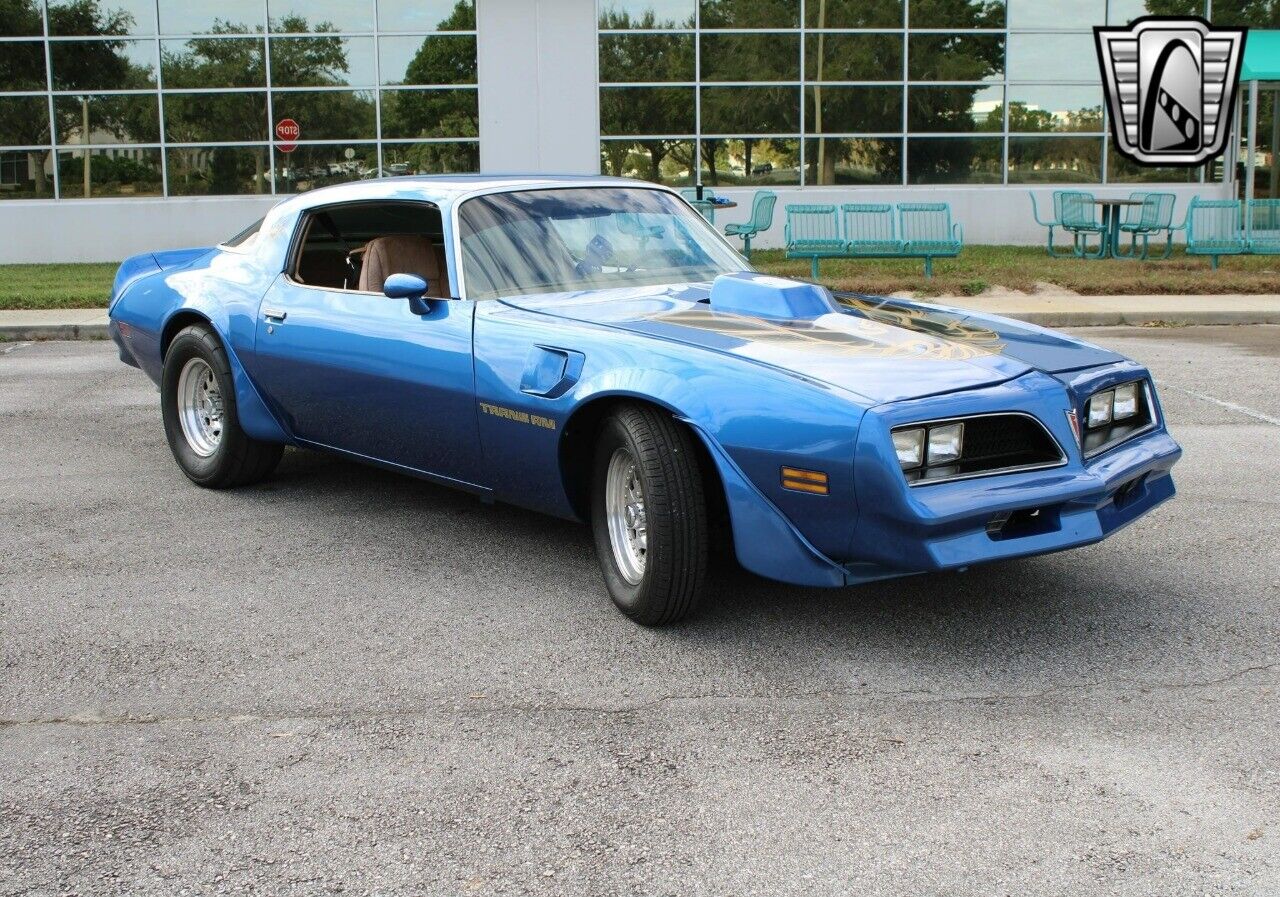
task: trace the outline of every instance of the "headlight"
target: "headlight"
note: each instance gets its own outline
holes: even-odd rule
[[[922,428],[895,430],[892,435],[895,452],[902,469],[907,470],[920,466],[923,458],[926,430]]]
[[[930,466],[950,463],[958,460],[962,455],[964,423],[955,423],[946,425],[931,427],[928,432],[928,439],[927,459]]]
[[[1094,394],[1089,400],[1087,411],[1087,427],[1092,428],[1103,426],[1111,422],[1113,414],[1113,409],[1115,394],[1112,389]]]
[[[1138,413],[1138,383],[1129,383],[1118,387],[1114,390],[1113,419],[1118,421],[1133,417]]]

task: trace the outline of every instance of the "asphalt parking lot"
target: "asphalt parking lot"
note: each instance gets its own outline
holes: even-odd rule
[[[286,893],[636,895],[1276,895],[1280,879],[1280,326],[1087,331],[1088,336],[1150,364],[1185,458],[1176,471],[1180,497],[1104,544],[1065,554],[842,591],[792,589],[740,574],[719,581],[699,617],[673,630],[640,630],[614,611],[604,593],[586,529],[322,456],[290,451],[272,483],[222,494],[191,487],[169,458],[152,385],[101,342],[0,345],[0,894]]]

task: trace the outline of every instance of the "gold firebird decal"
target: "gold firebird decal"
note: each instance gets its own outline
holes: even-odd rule
[[[539,415],[483,402],[478,402],[480,409],[483,413],[520,423],[551,430],[555,430],[557,426],[556,420]]]

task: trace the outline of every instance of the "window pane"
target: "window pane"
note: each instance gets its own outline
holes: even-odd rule
[[[277,149],[274,154],[277,192],[286,193],[300,192],[323,186],[378,176],[376,146],[372,144],[332,145],[312,145],[300,144],[291,153],[283,153]],[[347,158],[349,149],[352,157]]]
[[[1155,167],[1139,166],[1116,152],[1111,146],[1108,153],[1108,170],[1107,179],[1108,183],[1195,183],[1200,181],[1201,168],[1163,167]]]
[[[269,25],[273,33],[291,32],[304,33],[323,31],[354,32],[372,32],[374,28],[374,13],[372,0],[268,0]]]
[[[694,88],[690,87],[603,87],[600,92],[602,134],[608,136],[648,135],[673,136],[695,133],[694,115],[695,103]]]
[[[155,95],[137,95],[55,96],[55,109],[59,144],[122,144],[159,142],[158,101]],[[82,140],[87,119],[89,140]]]
[[[958,9],[956,3],[940,3],[935,0],[910,0],[910,27],[915,28],[939,28],[954,29],[977,28],[1003,28],[1005,24],[1005,2],[1001,0],[970,0]]]
[[[479,170],[479,142],[458,141],[409,144],[384,144],[383,155],[388,174],[426,174],[469,173]]]
[[[87,4],[78,0],[49,0],[49,33],[59,37],[85,35],[156,34],[156,0],[111,0],[105,3]],[[33,33],[40,34],[38,27]]]
[[[651,140],[642,141],[604,140],[601,147],[601,173],[608,175],[637,178],[671,186],[688,186],[694,182],[691,174],[694,150],[692,141]]]
[[[245,33],[260,32],[265,28],[263,0],[220,0],[215,4],[200,3],[189,0],[158,0],[160,33],[178,35],[217,33]]]
[[[1100,82],[1100,77],[1093,35],[1089,33],[1075,34],[1042,34],[1014,34],[1009,37],[1008,68],[1008,80]]]
[[[1008,0],[1008,24],[1010,29],[1087,27],[1104,22],[1106,11],[1106,0]]]
[[[169,194],[174,196],[258,194],[270,192],[269,148],[265,146],[243,147],[170,148],[166,152],[166,158]]]
[[[769,139],[771,138],[712,139],[704,138],[702,142],[701,164],[702,182],[708,186],[763,185],[798,185],[800,181],[799,139]]]
[[[1153,13],[1148,10],[1147,0],[1110,0],[1108,12],[1108,24],[1115,25],[1126,25],[1136,18]],[[1192,0],[1183,4],[1189,7],[1196,7],[1194,14],[1204,15],[1203,1]],[[1178,10],[1176,14],[1183,14],[1187,10]],[[1162,8],[1168,5],[1164,3],[1158,3]],[[1160,10],[1169,14],[1174,11]]]
[[[980,35],[912,34],[909,39],[909,76],[911,80],[926,81],[971,81],[1000,80],[1003,74],[1004,58],[1004,37],[996,35]]]
[[[45,59],[43,42],[5,42],[1,48],[6,57],[0,64],[0,90],[11,91],[43,90],[47,88]]]
[[[805,42],[806,62],[806,79],[813,81],[900,81],[902,77],[903,37],[899,34],[846,34],[820,32],[807,35]]]
[[[632,82],[691,81],[695,80],[693,35],[687,34],[602,34],[600,38],[600,75],[602,83],[619,82]]]
[[[900,132],[902,128],[902,87],[867,87],[809,86],[806,106],[806,132],[811,133],[839,133]]]
[[[51,198],[53,193],[51,177],[44,168],[49,155],[49,149],[37,150],[10,150],[0,151],[0,199],[16,199]]]
[[[381,38],[379,44],[382,83],[389,85],[401,84],[426,86],[450,84],[476,84],[476,37],[469,35],[450,36],[401,36]]]
[[[77,40],[51,42],[50,47],[54,90],[143,89],[155,86],[156,53],[154,40]]]
[[[5,14],[0,17],[0,36],[42,36],[44,32],[43,18],[40,4],[34,0],[11,0],[6,6]]]
[[[264,44],[263,38],[196,38],[188,40],[165,40],[161,42],[161,56],[162,74],[165,88],[265,87]]]
[[[599,0],[599,28],[606,29],[649,28],[693,28],[695,20],[695,0]]]
[[[799,131],[799,87],[723,87],[719,88],[702,88],[702,132],[712,134],[790,134]]]
[[[376,139],[374,96],[372,91],[292,91],[272,93],[272,108],[275,121],[291,118],[300,125],[302,140],[356,139],[371,140]]]
[[[767,2],[743,2],[739,0],[701,0],[701,11],[700,24],[703,29],[726,28],[762,29],[777,28],[797,28],[800,23],[800,0],[771,0]]]
[[[799,81],[799,34],[733,34],[704,34],[701,39],[701,56],[702,76],[704,81]]]
[[[165,94],[163,99],[166,135],[168,142],[181,143],[236,142],[268,142],[266,92],[246,92],[221,94]]]
[[[1101,132],[1103,128],[1102,110],[1103,100],[1100,87],[1039,85],[1010,86],[1010,132],[1063,131],[1084,131]]]
[[[451,31],[475,29],[474,3],[470,0],[379,0],[377,13],[379,26],[382,31]]]
[[[978,183],[994,184],[1002,182],[1003,142],[1000,138],[980,137],[960,137],[952,138],[938,137],[934,138],[913,138],[908,141],[908,157],[907,166],[909,183],[917,184]]]
[[[1101,183],[1101,138],[1057,137],[1010,137],[1008,183]]]
[[[0,145],[13,146],[30,146],[49,144],[50,138],[48,103],[45,97],[22,97],[0,96]]]
[[[76,150],[58,151],[60,194],[62,198],[86,198],[132,196],[159,196],[162,192],[160,149],[121,148],[89,151]]]
[[[319,86],[345,84],[356,86],[371,86],[375,84],[374,43],[373,37],[340,38],[336,37],[275,38],[270,42],[272,86]]]
[[[805,183],[817,185],[844,184],[901,184],[902,140],[894,138],[823,138],[807,140],[805,145],[806,159]]]
[[[805,7],[806,26],[811,28],[901,28],[904,24],[903,0],[827,0],[826,4],[810,0]]]
[[[464,89],[438,90],[398,90],[382,92],[382,125],[384,138],[444,137],[478,137],[478,99],[476,89]]]
[[[930,86],[908,88],[908,125],[911,132],[954,132],[1003,131],[1003,88],[997,87]]]

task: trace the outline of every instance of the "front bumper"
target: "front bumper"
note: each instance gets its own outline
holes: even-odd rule
[[[1059,551],[1099,542],[1176,494],[1170,471],[1183,452],[1159,421],[1155,428],[1092,459],[1084,460],[1066,414],[1078,400],[1057,381],[1038,374],[990,391],[993,406],[1009,401],[999,393],[1015,388],[1022,393],[1022,407],[1034,412],[1066,452],[1067,462],[1055,468],[908,487],[896,468],[894,459],[875,452],[869,442],[884,441],[876,426],[864,427],[864,444],[859,454],[858,491],[862,513],[844,570],[849,583],[917,573],[954,569],[982,563]],[[907,418],[926,419],[918,407],[884,414],[879,425],[886,430]]]

